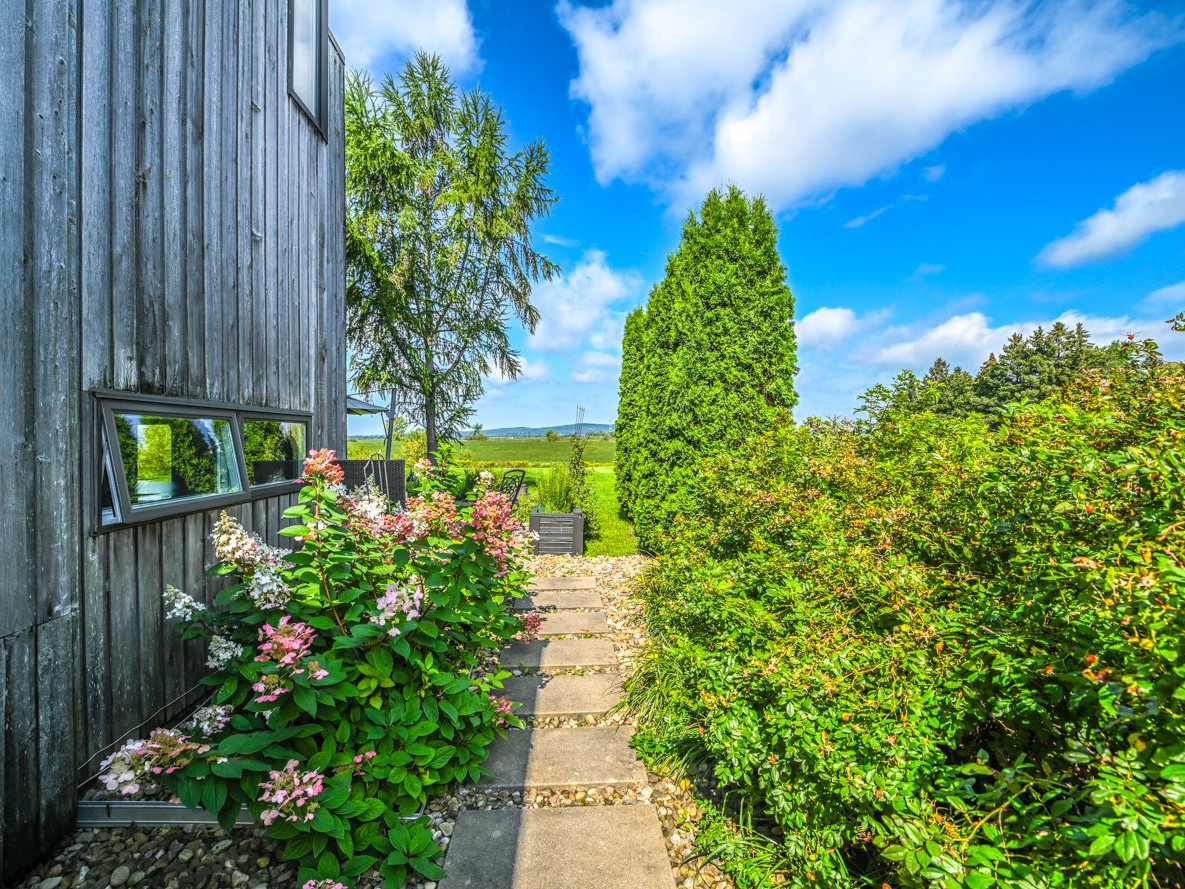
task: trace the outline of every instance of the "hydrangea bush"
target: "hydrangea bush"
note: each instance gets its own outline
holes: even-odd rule
[[[235,578],[211,610],[175,588],[166,591],[169,614],[180,622],[184,638],[207,638],[212,700],[179,729],[154,731],[147,740],[130,741],[104,764],[104,785],[130,795],[152,782],[165,784],[187,806],[205,808],[229,830],[243,805],[286,845],[286,856],[299,860],[302,885],[342,887],[376,867],[389,886],[400,886],[412,870],[432,880],[444,876],[423,809],[429,795],[450,784],[478,779],[492,739],[507,725],[521,725],[499,690],[508,673],[485,671],[491,655],[508,640],[528,630],[510,608],[528,580],[522,564],[530,542],[501,493],[481,489],[473,506],[458,508],[451,495],[433,487],[430,473],[402,513],[391,514],[372,494],[349,495],[341,488],[342,472],[331,451],[314,451],[306,462],[299,504],[284,512],[295,523],[280,532],[300,542],[294,552],[268,547],[224,513],[212,535],[220,561],[210,571]]]

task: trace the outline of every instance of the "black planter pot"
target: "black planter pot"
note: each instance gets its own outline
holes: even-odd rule
[[[537,510],[530,512],[529,530],[539,535],[534,546],[535,554],[565,554],[582,555],[584,550],[584,515],[578,508],[569,513],[544,512]]]

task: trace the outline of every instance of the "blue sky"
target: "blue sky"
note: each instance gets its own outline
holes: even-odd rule
[[[560,197],[551,217],[536,224],[536,244],[564,268],[562,278],[537,286],[534,299],[544,318],[533,337],[516,328],[512,337],[525,362],[519,380],[490,380],[475,419],[487,426],[568,424],[582,403],[591,422],[611,422],[615,416],[622,321],[658,281],[687,214],[711,187],[731,182],[766,198],[778,216],[781,253],[797,303],[800,416],[852,415],[860,392],[906,367],[922,372],[938,355],[973,370],[1013,332],[1056,320],[1083,321],[1100,342],[1131,333],[1158,338],[1173,357],[1185,355],[1185,337],[1170,338],[1163,320],[1185,308],[1185,0],[1138,4],[1109,0],[1032,3],[925,0],[617,0],[606,3],[465,0],[331,0],[331,25],[352,66],[394,74],[417,47],[441,54],[464,87],[479,86],[501,104],[517,143],[541,137],[552,151],[552,184]],[[378,422],[352,418],[351,433],[369,431]]]

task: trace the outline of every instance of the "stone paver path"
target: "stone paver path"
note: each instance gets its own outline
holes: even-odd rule
[[[439,889],[674,889],[675,885],[656,808],[650,804],[620,806],[586,805],[568,808],[465,810],[459,813],[444,865],[448,875]],[[555,637],[510,644],[501,657],[503,665],[527,667],[532,673],[506,681],[504,695],[522,705],[515,711],[522,717],[577,717],[594,721],[621,699],[620,676],[615,672],[562,673],[546,679],[536,671],[614,667],[617,663],[602,603],[591,577],[536,578],[527,607],[542,609],[543,635]],[[629,745],[632,728],[597,724],[568,728],[529,728],[511,732],[494,744],[481,788],[525,791],[566,788],[624,786],[646,782],[646,772]]]

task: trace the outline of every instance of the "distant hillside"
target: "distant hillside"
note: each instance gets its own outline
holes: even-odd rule
[[[510,427],[482,430],[483,434],[491,438],[524,438],[545,437],[549,430],[553,430],[561,436],[567,436],[572,434],[575,428],[574,424],[568,424],[559,426],[534,428],[528,427]],[[614,424],[594,423],[583,423],[582,428],[583,434],[614,431]],[[466,438],[472,433],[467,433]]]

